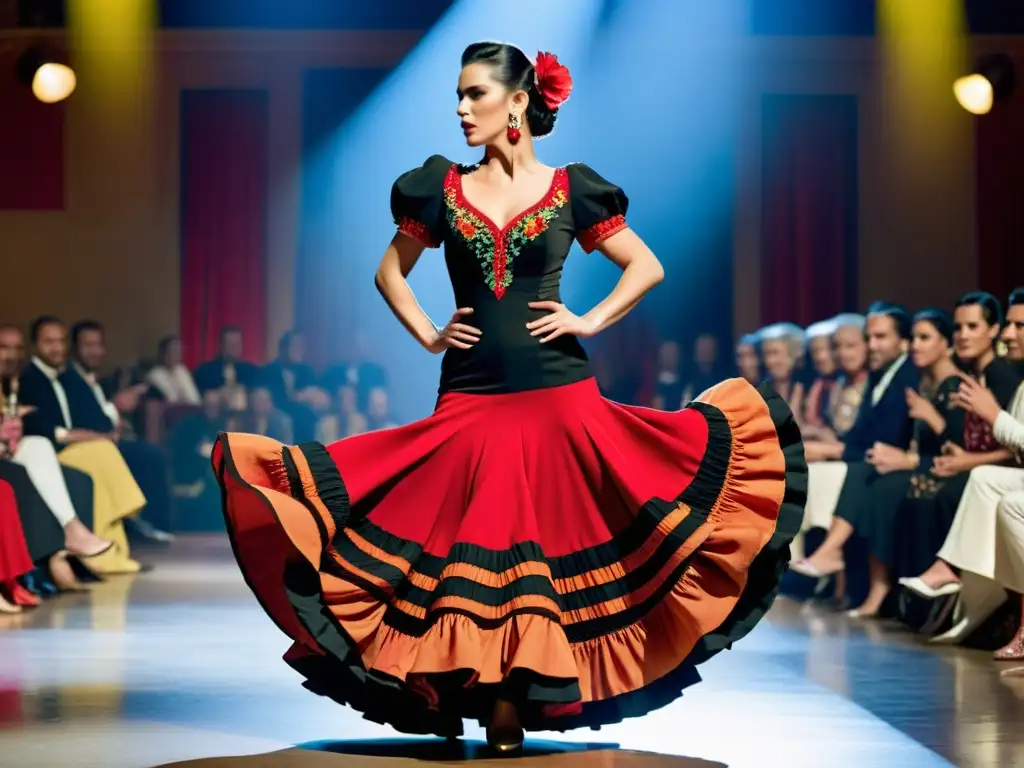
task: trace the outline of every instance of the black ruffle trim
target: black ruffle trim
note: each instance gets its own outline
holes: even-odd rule
[[[748,634],[770,609],[790,559],[789,544],[800,528],[807,489],[807,470],[799,429],[786,402],[765,384],[758,391],[767,404],[785,457],[785,492],[773,536],[752,562],[744,590],[726,621],[703,638],[675,670],[640,689],[603,700],[585,703],[579,714],[550,717],[544,708],[580,700],[577,680],[554,680],[528,670],[517,670],[499,685],[472,684],[469,670],[427,676],[434,702],[396,678],[365,669],[356,645],[324,603],[318,571],[303,559],[290,562],[284,572],[285,590],[295,613],[326,654],[289,659],[289,664],[305,677],[305,688],[361,711],[371,721],[387,724],[407,734],[461,735],[463,718],[486,720],[497,696],[518,702],[524,727],[531,730],[564,730],[605,725],[651,712],[677,699],[685,688],[701,681],[696,666]],[[695,478],[675,502],[653,499],[618,541],[588,550],[584,561],[578,552],[564,558],[544,559],[555,573],[570,574],[594,568],[617,548],[617,560],[643,543],[663,517],[681,501],[693,510],[670,539],[676,548],[705,521],[722,491],[732,451],[731,436],[725,416],[713,406],[697,402],[690,406],[702,412],[709,425],[708,449]],[[344,528],[348,525],[381,549],[415,563],[418,570],[427,574],[441,569],[415,543],[400,540],[352,513],[349,497],[337,468],[322,444],[308,443],[300,446],[316,482],[317,492],[338,526],[332,542],[341,554],[366,557],[358,548],[347,549]],[[564,628],[571,642],[605,635],[641,619],[679,580],[689,563],[687,558],[650,600],[623,613]],[[494,571],[506,570],[508,563],[543,559],[543,553],[530,551],[529,543],[500,553],[460,543],[457,559]],[[430,626],[412,626],[409,615],[389,609],[384,622],[405,633],[419,636]],[[353,563],[399,586],[408,583],[399,572],[385,575],[385,563]],[[288,471],[294,497],[306,503],[293,464]],[[372,593],[378,589],[341,570],[337,575],[356,582]],[[286,469],[291,462],[287,450],[283,453]],[[409,585],[402,597],[416,596]],[[337,566],[324,560],[325,572]],[[321,528],[322,543],[327,544],[326,530]],[[493,599],[507,597],[499,589]],[[480,592],[470,596],[482,602]]]

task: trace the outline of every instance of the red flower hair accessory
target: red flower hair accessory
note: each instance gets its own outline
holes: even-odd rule
[[[556,55],[545,52],[538,52],[535,64],[537,87],[548,108],[552,110],[558,109],[562,103],[568,99],[571,92],[573,83],[568,68],[559,63]]]

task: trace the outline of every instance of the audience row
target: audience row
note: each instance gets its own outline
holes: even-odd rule
[[[939,642],[962,642],[975,633],[1006,600],[1006,591],[1024,593],[1024,391],[1021,366],[1024,361],[1024,288],[1010,295],[1006,312],[997,297],[981,292],[966,293],[956,304],[951,315],[942,309],[923,309],[912,316],[900,306],[882,302],[871,305],[865,316],[844,315],[804,330],[788,324],[772,326],[742,340],[737,347],[737,365],[749,379],[763,378],[789,402],[803,430],[809,470],[808,494],[802,533],[794,543],[793,574],[813,581],[817,590],[833,585],[826,598],[844,604],[849,576],[866,567],[868,583],[864,600],[848,614],[856,619],[893,615]],[[1018,620],[1014,637],[995,654],[1000,659],[1024,659],[1024,629]],[[812,552],[805,552],[806,534],[816,528],[824,532],[824,541]]]
[[[281,340],[278,357],[265,367],[241,359],[242,337],[236,328],[223,329],[219,355],[191,372],[182,364],[181,343],[173,336],[161,341],[157,363],[123,368],[106,377],[99,376],[106,354],[104,328],[86,319],[68,330],[58,318],[44,316],[33,323],[29,334],[30,356],[20,328],[0,326],[0,380],[4,404],[0,417],[0,612],[16,612],[51,593],[82,590],[85,582],[145,569],[132,555],[128,539],[167,542],[178,512],[187,505],[212,522],[220,518],[209,458],[216,435],[225,429],[269,435],[287,443],[316,439],[328,442],[344,435],[391,425],[383,369],[365,361],[333,366],[320,377],[304,361],[304,338],[291,332]]]

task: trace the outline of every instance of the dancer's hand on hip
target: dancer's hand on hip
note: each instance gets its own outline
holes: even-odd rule
[[[533,337],[541,336],[540,342],[545,343],[564,335],[572,335],[582,338],[587,338],[593,336],[597,329],[593,324],[570,311],[564,304],[552,301],[529,302],[530,309],[547,310],[550,314],[526,324]]]
[[[448,348],[454,348],[468,350],[478,341],[482,333],[479,329],[461,322],[462,318],[473,313],[473,308],[458,308],[447,324],[438,331],[433,341],[428,345],[428,349],[435,354],[443,351]]]

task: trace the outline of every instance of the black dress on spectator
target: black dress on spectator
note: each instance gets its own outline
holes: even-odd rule
[[[941,454],[942,445],[948,440],[960,443],[963,430],[963,412],[950,404],[950,395],[958,389],[960,378],[953,376],[943,381],[929,399],[947,424],[942,435],[935,434],[924,422],[914,421],[913,432],[920,461],[918,470],[903,470],[880,474],[869,463],[861,462],[850,464],[846,481],[837,504],[835,515],[849,522],[859,536],[866,542],[868,551],[898,577],[911,574],[899,572],[894,555],[894,521],[914,478],[928,476],[935,457]]]
[[[893,526],[894,546],[893,572],[898,577],[915,576],[923,572],[933,563],[949,532],[970,474],[966,471],[950,478],[938,478],[931,474],[931,462],[926,466],[922,456],[922,466],[911,476],[907,494],[899,506]],[[958,409],[953,409],[952,418],[947,416],[947,433],[940,439],[956,443],[970,453],[995,451],[1000,447],[987,423],[974,414],[965,414]],[[983,372],[985,383],[1004,410],[1008,408],[1021,381],[1013,365],[997,357]]]
[[[168,463],[163,451],[159,447],[143,441],[129,440],[119,440],[117,446],[146,500],[142,515],[151,524],[165,530],[171,529],[171,498]],[[105,396],[99,386],[90,384],[74,366],[68,366],[60,375],[59,379],[66,394],[73,424],[78,428],[109,435],[115,432],[116,425],[104,409],[99,398]]]

